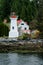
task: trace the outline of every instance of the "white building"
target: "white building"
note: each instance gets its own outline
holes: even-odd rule
[[[22,35],[24,33],[30,34],[30,32],[29,25],[25,22],[22,20],[18,20],[17,23],[18,21],[18,25],[19,35]]]
[[[10,19],[11,21],[10,26],[9,37],[10,38],[15,38],[19,36],[17,24],[17,16],[15,15],[11,15]]]
[[[10,25],[9,38],[17,38],[17,37],[22,35],[24,33],[30,34],[29,25],[25,22],[22,20],[17,20],[18,17],[14,14],[16,13],[13,13],[10,17],[11,22]]]

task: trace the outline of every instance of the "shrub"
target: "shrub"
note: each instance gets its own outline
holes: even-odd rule
[[[31,38],[38,38],[40,33],[40,31],[38,30],[34,30],[31,34]]]
[[[6,24],[0,23],[0,37],[4,36],[8,36],[9,28],[5,25]]]
[[[17,38],[20,39],[24,40],[30,38],[30,35],[26,33],[22,34],[23,35]]]

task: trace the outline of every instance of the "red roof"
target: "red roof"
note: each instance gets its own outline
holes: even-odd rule
[[[17,20],[17,22],[19,25],[22,21],[23,20]]]
[[[11,18],[16,18],[18,16],[11,16]]]
[[[16,23],[20,24],[22,21],[22,19],[16,21],[18,22]],[[28,23],[26,22],[25,22],[26,24]]]

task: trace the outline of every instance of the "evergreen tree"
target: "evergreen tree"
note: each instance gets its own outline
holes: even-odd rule
[[[3,17],[5,18],[9,16],[10,14],[11,7],[10,2],[12,0],[5,0],[3,6]]]
[[[18,14],[19,18],[20,18],[28,22],[29,24],[29,20],[30,21],[36,17],[37,15],[37,9],[36,2],[33,0],[31,3],[30,0],[15,0],[12,2],[11,11],[14,11]]]
[[[3,1],[1,0],[0,1],[0,23],[3,17],[3,9],[4,0]]]
[[[1,17],[3,21],[4,18],[8,18],[9,14],[10,16],[11,6],[11,0],[2,0],[4,1],[0,0],[0,4],[1,2],[0,7],[0,19]]]
[[[40,33],[42,39],[43,37],[43,0],[39,0],[39,6],[38,15],[38,19],[37,17],[38,23],[36,24],[38,24],[37,28],[40,30],[41,34]]]

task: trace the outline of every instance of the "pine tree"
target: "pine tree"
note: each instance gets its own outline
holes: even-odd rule
[[[1,0],[0,1],[0,23],[2,21],[3,15],[3,9],[4,0],[3,1]]]
[[[39,0],[39,4],[38,13],[38,18],[37,16],[38,23],[36,24],[38,24],[37,28],[40,30],[41,34],[40,33],[42,39],[43,37],[43,0]]]
[[[37,9],[36,2],[33,0],[31,3],[30,0],[14,0],[12,3],[11,7],[11,11],[15,11],[19,17],[19,18],[23,19],[23,20],[28,22],[28,23],[32,20],[37,17]]]
[[[10,5],[10,1],[12,0],[5,0],[3,6],[3,14],[4,18],[9,16],[10,14],[11,6]]]
[[[2,0],[4,1],[0,0],[0,19],[1,17],[3,21],[4,18],[7,18],[10,14],[11,6],[10,2],[11,4],[11,0]]]

